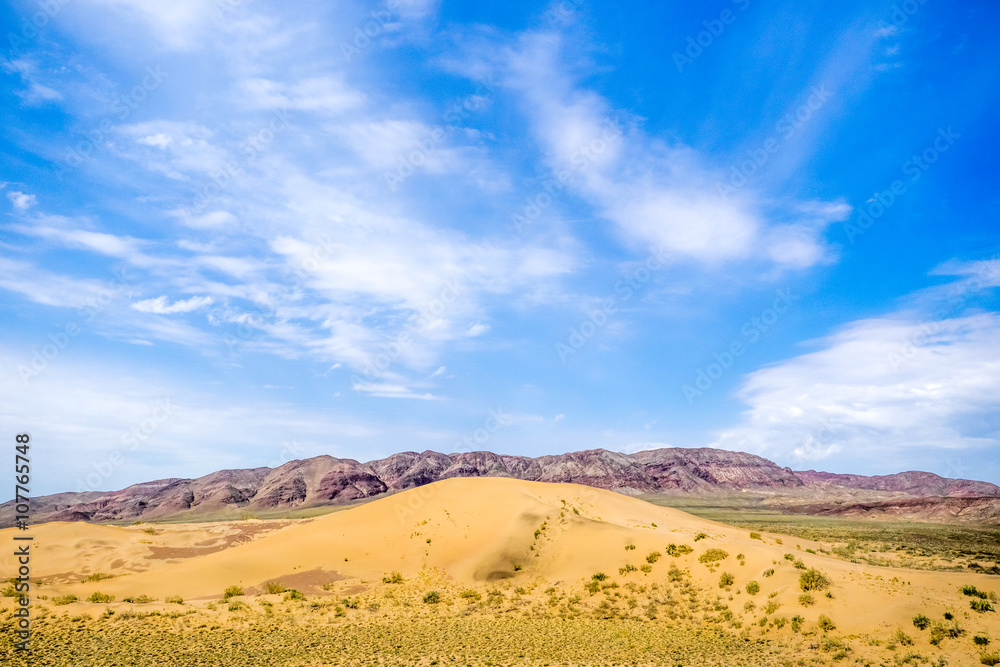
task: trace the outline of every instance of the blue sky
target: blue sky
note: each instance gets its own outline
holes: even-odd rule
[[[1000,228],[997,224],[997,6],[993,3],[847,2],[807,8],[788,2],[649,3],[464,3],[400,0],[383,3],[271,3],[254,0],[54,0],[8,3],[2,7],[0,215],[1,419],[8,433],[30,431],[35,443],[35,492],[112,488],[152,478],[197,476],[220,468],[261,466],[321,454],[369,460],[404,450],[488,450],[534,456],[597,447],[629,452],[659,446],[715,446],[758,453],[790,467],[876,474],[915,469],[1000,482]]]

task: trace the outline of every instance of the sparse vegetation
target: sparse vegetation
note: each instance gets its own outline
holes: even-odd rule
[[[286,602],[291,601],[305,601],[306,597],[303,593],[295,589],[289,589],[285,594],[282,600]]]
[[[800,588],[804,591],[817,591],[827,589],[830,585],[830,580],[821,572],[814,568],[803,571],[800,575],[799,582]]]
[[[705,564],[714,563],[725,559],[729,557],[729,553],[722,549],[718,548],[710,548],[697,557],[699,562]]]
[[[166,603],[178,604],[183,605],[185,600],[180,596],[170,596],[165,598]]]
[[[423,602],[426,604],[436,604],[440,602],[441,597],[439,592],[435,590],[427,593],[423,596]]]
[[[279,581],[270,581],[264,583],[262,587],[263,593],[268,595],[275,594],[280,594],[285,592],[288,590],[286,586]]]
[[[762,540],[762,535],[758,532],[750,532],[750,539],[761,540]]]
[[[970,608],[974,611],[981,613],[991,612],[995,611],[993,606],[987,599],[980,599],[976,599],[970,600]]]
[[[836,627],[834,623],[828,616],[821,614],[818,619],[817,623],[822,631],[827,632],[834,630]]]
[[[150,603],[156,601],[151,597],[143,594],[138,596],[130,596],[123,598],[123,602],[127,603],[136,604],[145,604]]]
[[[240,596],[244,595],[244,590],[241,586],[237,585],[233,585],[226,588],[223,595],[223,600],[226,601],[233,597]]]
[[[63,606],[78,601],[77,595],[69,594],[63,596],[59,596],[52,598],[52,603],[57,606]]]
[[[756,595],[760,590],[760,586],[758,582],[753,579],[746,584],[745,588],[746,592],[750,595]]]
[[[927,629],[931,624],[930,619],[926,615],[920,614],[913,617],[912,622],[915,627],[921,630]]]
[[[693,540],[696,542],[707,538],[707,534],[703,532],[699,532],[694,536]]]
[[[94,582],[113,578],[115,575],[111,574],[97,572],[90,575],[83,581],[88,582]]]
[[[105,594],[95,591],[86,600],[92,603],[110,603],[115,599],[113,595]]]
[[[719,587],[722,588],[727,588],[732,585],[735,581],[735,577],[731,573],[725,572],[720,576]]]
[[[811,594],[807,593],[799,594],[798,600],[800,605],[806,607],[811,606],[815,604],[815,600]]]
[[[646,557],[647,563],[652,564],[656,563],[662,555],[659,551],[654,551],[649,553]]]

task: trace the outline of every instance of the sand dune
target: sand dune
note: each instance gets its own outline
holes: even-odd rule
[[[911,617],[931,607],[967,616],[968,603],[956,590],[965,583],[995,589],[995,579],[984,575],[899,570],[864,566],[804,551],[823,546],[798,538],[765,534],[755,540],[745,531],[615,493],[573,484],[551,484],[500,478],[454,478],[397,494],[358,507],[311,520],[119,527],[57,522],[35,527],[33,575],[47,583],[41,590],[50,596],[72,593],[83,599],[96,589],[118,597],[144,594],[159,599],[180,595],[186,600],[218,600],[226,587],[237,583],[253,594],[263,582],[278,580],[312,595],[355,593],[380,587],[382,577],[396,570],[409,579],[419,575],[453,586],[488,586],[505,579],[580,587],[597,572],[641,582],[664,581],[671,566],[689,570],[691,581],[717,593],[720,572],[731,572],[736,580],[731,592],[762,605],[772,599],[787,611],[814,620],[821,612],[835,619],[841,631],[855,632],[909,625]],[[823,571],[832,579],[832,596],[806,609],[798,605],[800,571],[784,555],[788,553]],[[711,548],[723,549],[730,555],[713,568],[699,562],[698,556]],[[663,554],[646,572],[637,570],[620,576],[618,568],[644,566],[651,551]],[[692,554],[676,557],[665,555],[670,543],[693,546]],[[80,583],[81,578],[95,572],[114,574],[113,579]],[[760,583],[761,593],[752,597],[741,591],[751,579]],[[996,613],[971,618],[971,625],[996,623]],[[5,554],[1,563],[7,572],[13,561]],[[322,590],[322,583],[338,582],[332,591]],[[0,537],[9,541],[11,530],[3,530]]]

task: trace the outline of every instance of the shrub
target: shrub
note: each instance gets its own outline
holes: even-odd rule
[[[172,596],[165,598],[165,603],[169,603],[179,604],[183,605],[185,600],[180,596]]]
[[[760,592],[760,587],[758,581],[752,580],[747,583],[745,588],[746,592],[750,595],[755,595]]]
[[[824,632],[828,632],[837,628],[831,619],[825,615],[820,615],[817,622],[819,626]]]
[[[78,597],[72,594],[67,594],[69,595],[59,596],[52,599],[53,604],[57,606],[61,606],[69,604],[78,601]]]
[[[467,589],[460,592],[460,597],[467,600],[471,602],[477,601],[481,599],[481,594],[473,589]]]
[[[600,588],[600,584],[597,580],[589,582],[585,586],[586,590],[592,595],[596,594]]]
[[[801,615],[795,615],[791,621],[791,627],[794,632],[799,632],[805,620]]]
[[[816,603],[812,595],[808,593],[804,593],[799,596],[798,600],[801,606],[810,606]]]
[[[518,564],[516,564],[513,566],[513,570],[516,572],[521,570],[522,568],[522,566]]]
[[[276,581],[269,582],[265,582],[263,585],[263,590],[264,594],[280,594],[285,592],[289,589],[280,582]]]
[[[228,609],[231,612],[246,610],[248,608],[246,604],[241,600],[234,600],[229,604]]]
[[[799,580],[802,591],[822,590],[830,586],[830,581],[825,575],[815,568],[811,568],[802,572]]]
[[[976,635],[972,638],[975,645],[984,646],[989,645],[990,641],[989,637],[985,635]]]
[[[138,596],[132,596],[123,598],[123,602],[135,604],[144,604],[149,603],[154,601],[154,598],[143,594]]]
[[[767,578],[773,576],[775,571],[773,568],[769,568],[762,573],[765,578]]]
[[[894,637],[895,641],[901,645],[908,646],[913,645],[913,641],[911,637],[904,632],[901,628],[897,628]]]
[[[762,537],[760,533],[756,532],[751,532],[750,535],[750,539],[761,540],[762,540]]]
[[[114,596],[101,593],[96,591],[87,598],[88,602],[97,603],[109,603],[114,600]]]
[[[705,564],[716,562],[728,558],[729,554],[725,550],[717,548],[711,548],[702,553],[698,558],[699,562]]]
[[[791,553],[787,553],[782,557],[786,560],[790,561],[794,561],[795,559],[795,555]]]
[[[646,574],[650,573],[652,570],[652,568],[650,564],[643,564],[639,567],[640,571]]]
[[[930,626],[931,622],[929,618],[924,615],[920,614],[913,617],[912,621],[914,626],[921,630],[925,630]]]
[[[682,580],[684,576],[684,572],[677,568],[676,566],[672,565],[668,571],[668,577],[669,581],[674,582],[678,582]]]
[[[306,601],[306,596],[300,591],[293,589],[288,590],[283,598],[283,601]]]
[[[646,556],[646,561],[650,564],[654,564],[660,558],[662,554],[658,551],[653,551]]]
[[[988,594],[984,591],[980,591],[973,585],[965,585],[960,588],[961,593],[967,596],[979,597],[983,599],[987,598]]]
[[[707,538],[706,534],[702,532],[698,532],[693,538],[695,542]]]
[[[244,591],[242,587],[238,585],[233,585],[226,588],[224,592],[223,599],[224,601],[228,601],[231,597],[240,596],[244,595]]]
[[[638,568],[630,564],[628,564],[623,567],[620,567],[619,570],[620,575],[625,575],[630,572],[637,571]]]
[[[781,606],[780,603],[772,599],[767,604],[765,611],[766,614],[773,614]]]
[[[109,579],[114,577],[116,575],[103,573],[98,572],[90,575],[83,581],[88,582],[94,582]]]
[[[991,612],[995,611],[993,606],[987,599],[980,599],[976,599],[970,600],[970,605],[971,609],[979,613]]]
[[[354,610],[358,609],[360,605],[357,599],[344,598],[340,601],[342,605],[349,609],[354,609]]]
[[[980,658],[981,664],[986,665],[992,666],[1000,664],[1000,654],[996,653],[992,653],[990,654],[982,654]]]
[[[423,600],[424,604],[436,604],[440,602],[440,594],[436,591],[430,591],[424,595]]]
[[[397,571],[393,571],[389,575],[382,578],[382,583],[393,584],[398,584],[403,583],[404,579],[401,573]]]
[[[952,613],[950,612],[945,612],[943,615],[946,621],[947,620],[952,620],[954,617]]]
[[[607,575],[603,572],[599,572],[592,575],[592,579],[596,581],[603,581],[607,579]]]
[[[629,544],[624,547],[624,548],[626,551],[635,550],[636,548],[637,547],[633,544]]]
[[[735,581],[735,577],[731,573],[725,572],[720,576],[719,587],[722,588],[726,588],[732,585]]]

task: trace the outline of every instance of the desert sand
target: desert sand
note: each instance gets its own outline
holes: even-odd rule
[[[402,492],[377,501],[313,519],[165,525],[108,526],[79,523],[50,523],[33,527],[32,579],[42,582],[35,607],[72,594],[81,600],[52,608],[58,613],[97,615],[139,607],[148,610],[181,609],[225,617],[230,611],[214,609],[228,586],[242,587],[242,600],[281,603],[282,595],[265,595],[264,584],[277,581],[312,598],[340,601],[352,596],[377,615],[390,613],[383,597],[408,600],[395,614],[425,608],[421,597],[433,589],[459,609],[497,589],[528,598],[565,600],[577,596],[577,609],[598,612],[598,603],[618,591],[595,593],[597,572],[637,593],[682,580],[734,612],[732,625],[766,628],[771,637],[793,636],[789,626],[774,626],[773,618],[798,616],[808,628],[830,618],[838,636],[868,639],[859,655],[882,649],[900,628],[921,642],[921,633],[910,621],[921,613],[936,619],[948,612],[961,620],[966,637],[927,649],[960,664],[978,664],[980,652],[967,637],[978,633],[1000,638],[997,613],[970,613],[969,600],[958,589],[971,584],[984,591],[995,590],[996,578],[985,575],[895,569],[862,565],[824,556],[821,543],[772,534],[758,535],[609,491],[571,484],[550,484],[499,478],[455,478]],[[813,604],[802,606],[800,577],[805,568],[818,568],[830,581],[829,587],[815,591]],[[96,590],[115,599],[103,605],[86,601]],[[700,562],[711,548],[727,554],[715,562]],[[142,594],[155,601],[141,606],[122,601]],[[13,559],[6,551],[0,560],[4,573],[13,571]],[[670,556],[670,544],[691,547],[691,553]],[[641,614],[647,599],[617,615]],[[734,575],[731,586],[719,587],[723,572]],[[14,529],[0,531],[0,539],[10,545]],[[393,573],[400,574],[404,584],[382,582]],[[166,599],[180,596],[185,604],[166,604]],[[97,572],[112,577],[84,582]],[[0,598],[8,610],[13,607],[11,598]],[[756,581],[758,593],[746,588]]]

